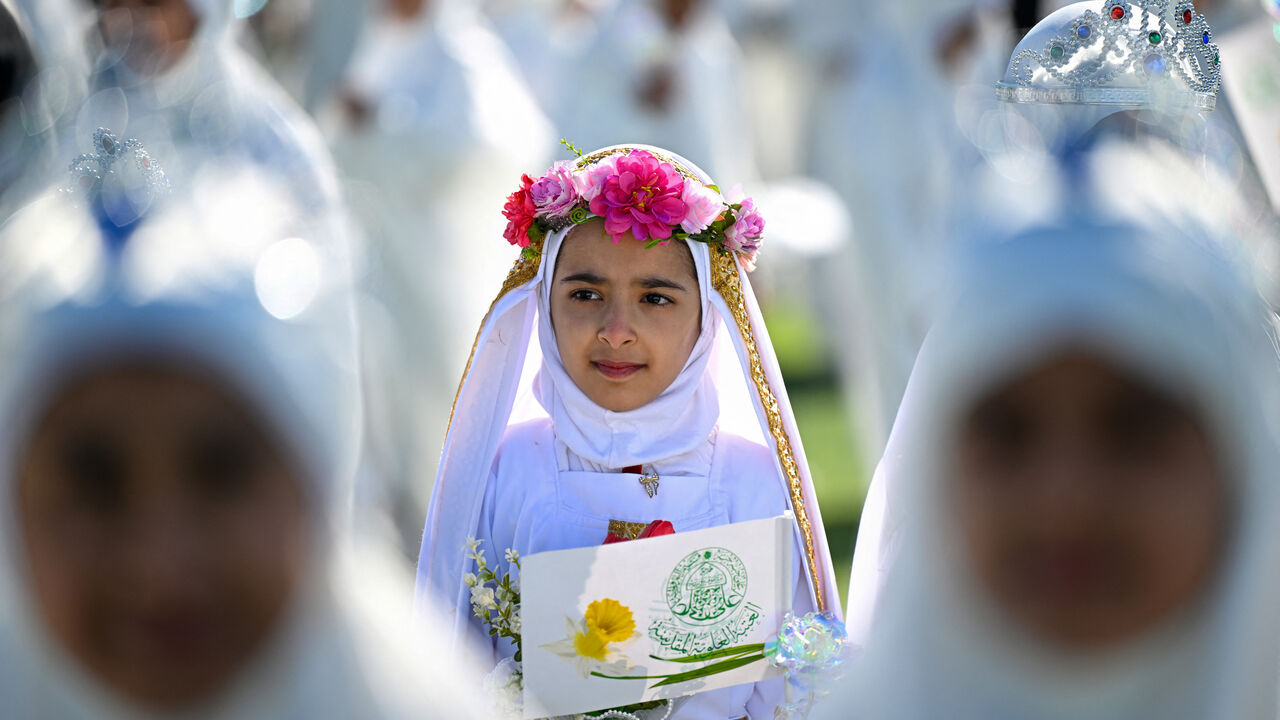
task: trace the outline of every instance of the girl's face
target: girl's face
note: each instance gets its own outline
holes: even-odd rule
[[[550,293],[551,314],[559,351],[570,378],[594,403],[610,411],[623,412],[642,407],[660,395],[679,376],[700,334],[701,298],[690,249],[681,240],[647,249],[644,243],[627,238],[616,244],[604,231],[602,220],[593,220],[570,231],[560,250]]]
[[[49,406],[19,464],[16,489],[17,511],[35,603],[48,631],[94,676],[130,700],[162,711],[187,707],[211,698],[241,670],[279,624],[292,591],[300,584],[307,552],[308,514],[299,478],[280,447],[250,410],[207,377],[167,366],[130,365],[99,372],[67,387]]]
[[[1229,491],[1201,421],[1190,408],[1161,390],[1088,354],[1061,354],[990,393],[973,407],[961,428],[953,489],[960,530],[972,569],[1003,614],[1035,636],[1054,644],[1086,649],[1113,644],[1149,630],[1204,592],[1223,547],[1229,524]]]

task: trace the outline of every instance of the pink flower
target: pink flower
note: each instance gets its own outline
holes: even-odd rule
[[[741,201],[735,222],[725,230],[724,244],[727,249],[742,256],[745,267],[749,270],[754,270],[755,262],[761,247],[765,222],[750,198],[746,198]]]
[[[530,191],[533,185],[533,179],[526,174],[521,177],[522,187],[508,197],[502,213],[509,221],[503,236],[512,244],[523,248],[529,246],[530,242],[528,231],[533,222],[538,209],[533,200]]]
[[[560,217],[567,215],[579,199],[574,187],[572,163],[562,161],[553,165],[544,176],[536,181],[530,190],[530,194],[541,215]]]
[[[686,205],[686,213],[680,224],[685,231],[691,234],[696,234],[707,228],[724,210],[724,204],[719,194],[714,190],[697,182],[686,182],[681,199]]]
[[[607,157],[584,170],[573,174],[572,178],[576,192],[585,202],[592,202],[604,189],[605,183],[610,176],[616,174],[616,157]]]
[[[590,201],[591,214],[604,218],[606,231],[617,243],[628,231],[639,241],[671,239],[674,226],[682,222],[687,211],[686,203],[681,199],[685,182],[671,164],[660,161],[649,152],[637,150],[626,156],[620,157],[616,160],[616,173],[606,179],[603,190]]]

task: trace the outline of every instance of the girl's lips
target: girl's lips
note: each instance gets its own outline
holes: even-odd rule
[[[619,380],[625,379],[630,377],[645,366],[641,364],[627,363],[604,361],[597,361],[592,363],[599,373],[610,379]]]

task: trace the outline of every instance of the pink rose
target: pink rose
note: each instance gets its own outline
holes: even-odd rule
[[[600,161],[584,170],[574,173],[572,177],[576,192],[585,202],[592,202],[604,189],[604,185],[608,178],[616,174],[616,157],[609,157]]]
[[[754,270],[755,262],[761,247],[765,222],[750,198],[744,198],[740,204],[740,208],[737,212],[735,222],[726,229],[724,243],[726,249],[742,256],[745,267],[749,270]]]
[[[562,161],[553,165],[544,176],[537,180],[530,189],[530,194],[541,215],[559,217],[567,215],[579,199],[574,187],[572,163]]]
[[[590,201],[590,211],[595,215],[604,218],[606,231],[617,243],[628,231],[639,241],[659,240],[664,241],[671,238],[674,227],[682,222],[688,210],[682,198],[685,182],[670,163],[662,162],[649,152],[637,150],[626,156],[619,157],[616,162],[616,172],[605,180],[603,190]]]
[[[533,179],[526,174],[521,176],[522,187],[508,197],[502,213],[509,221],[503,236],[512,244],[523,248],[529,246],[530,242],[528,231],[534,220],[537,208],[529,192],[533,185]]]
[[[686,182],[681,199],[686,205],[686,213],[681,223],[681,227],[690,234],[696,234],[706,229],[724,210],[724,204],[719,194],[714,190],[697,182]]]

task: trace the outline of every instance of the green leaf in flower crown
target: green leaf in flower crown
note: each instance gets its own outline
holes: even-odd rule
[[[546,229],[542,226],[541,222],[536,221],[530,224],[527,234],[532,243],[536,244],[542,241],[546,234]]]
[[[562,138],[559,143],[563,146],[576,157],[580,158],[584,156],[584,153],[575,145],[566,138]]]

